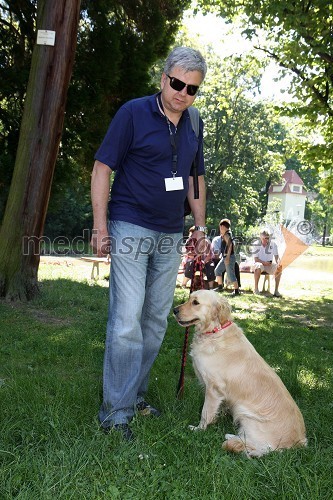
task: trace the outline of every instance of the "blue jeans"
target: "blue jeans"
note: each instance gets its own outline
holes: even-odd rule
[[[233,255],[230,255],[229,264],[226,264],[223,258],[220,260],[215,269],[215,276],[222,276],[222,273],[226,271],[229,281],[233,283],[237,281],[237,279],[235,273],[235,263],[236,261],[234,253]]]
[[[111,221],[109,227],[112,249],[109,288],[110,294],[103,376],[103,401],[99,414],[99,419],[103,427],[121,423],[128,423],[134,414],[136,404],[143,400],[148,386],[149,372],[162,344],[167,325],[167,319],[173,300],[175,285],[181,257],[180,253],[182,233],[165,234],[122,221]]]

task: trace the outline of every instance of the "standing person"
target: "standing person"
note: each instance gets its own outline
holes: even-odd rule
[[[280,263],[280,260],[276,243],[272,241],[269,233],[265,230],[260,232],[260,242],[258,246],[254,247],[253,251],[254,255],[254,264],[253,268],[254,274],[254,294],[260,294],[258,287],[260,276],[262,272],[266,272],[267,274],[275,276],[275,290],[273,295],[276,297],[281,297],[279,290],[278,290],[282,272],[282,267]],[[273,262],[273,258],[275,259],[275,263]]]
[[[225,271],[227,274],[227,276],[230,282],[233,284],[234,288],[233,296],[237,296],[240,294],[238,282],[235,273],[235,262],[236,264],[234,249],[234,245],[231,234],[230,229],[231,225],[229,219],[222,219],[219,224],[220,230],[221,239],[222,243],[221,248],[220,260],[215,269],[215,274],[218,287],[214,289],[219,292],[223,290],[222,275]],[[216,254],[216,243],[215,245],[214,250]]]
[[[213,261],[215,269],[223,255],[225,247],[225,243],[223,237],[224,232],[223,223],[224,220],[231,222],[227,219],[222,219],[219,224],[219,236],[215,236],[212,241],[212,247],[214,255]],[[241,288],[240,272],[239,265],[235,258],[235,274],[238,284],[238,288]],[[224,276],[227,271],[223,270],[221,275],[222,279],[218,281],[219,285],[217,291],[223,290],[224,286]],[[235,253],[235,244],[233,249]],[[233,243],[234,241],[233,237],[232,239]]]
[[[203,145],[203,124],[201,118],[198,138],[193,130],[187,108],[193,104],[198,90],[206,74],[206,63],[200,52],[188,47],[177,47],[168,55],[161,78],[161,91],[154,95],[132,100],[123,105],[116,114],[96,155],[92,176],[92,202],[94,218],[92,245],[98,256],[106,254],[108,238],[111,244],[110,294],[103,376],[103,401],[99,414],[100,426],[106,431],[113,429],[121,432],[126,440],[134,438],[129,423],[136,412],[158,416],[160,412],[145,401],[148,384],[149,372],[158,353],[166,331],[167,317],[171,307],[181,255],[180,248],[183,234],[184,212],[184,202],[187,195],[196,226],[193,237],[200,241],[205,233],[205,195]],[[198,161],[199,199],[194,199],[194,188],[191,167],[196,154]],[[115,174],[109,205],[109,224],[107,224],[107,209],[110,186],[110,175],[113,170]]]

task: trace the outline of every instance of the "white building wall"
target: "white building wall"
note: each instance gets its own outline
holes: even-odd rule
[[[306,196],[297,194],[287,193],[269,193],[268,198],[268,202],[269,202],[275,199],[281,200],[281,210],[283,219],[288,220],[292,220],[297,219],[302,220],[304,219],[305,207]]]

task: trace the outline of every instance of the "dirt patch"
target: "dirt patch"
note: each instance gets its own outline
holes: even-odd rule
[[[33,316],[33,318],[45,324],[51,324],[63,326],[66,326],[70,324],[70,321],[67,319],[59,318],[52,316],[48,313],[47,312],[35,309],[29,309],[29,313]]]
[[[48,312],[30,306],[29,304],[20,302],[6,302],[6,305],[13,310],[18,310],[24,314],[29,315],[34,319],[44,324],[51,324],[61,326],[66,326],[70,324],[70,322],[68,319],[58,318],[49,314]]]

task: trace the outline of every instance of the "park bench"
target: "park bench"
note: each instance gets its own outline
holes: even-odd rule
[[[241,262],[239,266],[240,274],[254,274],[252,267],[253,264],[246,261],[244,262],[245,261]],[[266,272],[262,272],[261,274],[264,278],[262,292],[266,292],[264,291],[270,292],[270,275]]]
[[[83,260],[87,262],[92,262],[91,280],[92,279],[98,279],[99,277],[99,266],[101,263],[104,264],[109,264],[110,262],[110,257],[109,255],[105,258],[106,257],[101,257],[89,256],[81,257],[81,260]],[[96,278],[95,275],[95,270],[96,272]]]
[[[252,270],[252,263],[242,261],[239,265],[241,275],[242,274],[254,274]],[[266,292],[270,293],[270,286],[271,282],[269,273],[263,272],[261,274],[264,278],[262,290],[262,292]],[[181,263],[178,272],[178,276],[184,273],[183,265]],[[196,272],[197,277],[199,274],[199,272]],[[228,281],[225,286],[228,287]],[[204,281],[206,281],[206,278],[204,278]]]

